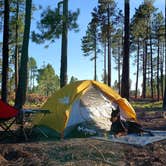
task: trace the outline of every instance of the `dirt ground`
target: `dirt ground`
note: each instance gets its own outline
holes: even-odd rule
[[[8,165],[12,166],[16,165],[23,166],[21,165],[30,166],[46,166],[44,165],[53,166],[59,166],[63,165],[68,166],[105,166],[109,165],[116,166],[164,166],[166,163],[166,140],[158,142],[142,147],[138,147],[130,145],[123,144],[97,140],[90,138],[72,138],[72,139],[45,141],[37,141],[14,143],[0,143],[0,166],[4,166]],[[137,114],[140,121],[142,125],[146,128],[161,130],[166,130],[166,120],[162,117],[160,112],[154,111],[148,111],[144,112],[144,110],[136,109]]]

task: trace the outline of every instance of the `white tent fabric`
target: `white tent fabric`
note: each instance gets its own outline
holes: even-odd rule
[[[111,125],[111,121],[110,121],[112,110],[112,109],[116,109],[117,105],[109,100],[107,98],[104,94],[97,89],[91,86],[83,96],[79,99],[74,102],[69,120],[67,124],[67,127],[70,127],[75,125],[76,124],[84,123],[84,126],[85,124],[87,128],[90,128],[95,126],[95,128],[101,130],[110,131]],[[93,123],[93,125],[89,125],[92,123]]]

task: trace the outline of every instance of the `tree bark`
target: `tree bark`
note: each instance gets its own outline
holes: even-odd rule
[[[107,80],[106,71],[106,43],[104,43],[104,83],[107,84]]]
[[[158,45],[157,58],[157,98],[158,102],[160,98],[160,94],[159,83],[159,57],[160,51],[160,47],[159,36],[158,38]]]
[[[30,30],[31,18],[31,14],[32,0],[26,0],[25,22],[24,33],[22,49],[21,54],[21,63],[19,73],[19,79],[17,93],[16,91],[15,107],[19,109],[22,109],[23,105],[25,104],[26,98],[27,85],[28,77],[27,79],[28,73],[28,54],[29,38]]]
[[[94,79],[96,82],[97,78],[97,56],[96,43],[96,36],[95,38],[95,42],[94,55]]]
[[[1,99],[5,102],[7,102],[7,95],[8,91],[7,87],[8,81],[8,77],[9,63],[8,65],[9,57],[9,44],[8,46],[9,42],[9,0],[5,0],[4,2],[5,2],[4,16],[4,20],[3,35],[3,48],[2,52],[3,56],[2,69],[2,78]]]
[[[19,17],[18,19],[19,11],[19,4],[18,0],[17,0],[16,15],[16,28],[15,32],[16,34],[15,39],[16,37],[15,42],[16,42],[15,47],[15,93],[17,91],[18,83],[18,61],[19,57],[18,59],[19,54],[18,47],[18,23],[19,19],[18,21]]]
[[[166,108],[166,0],[165,1],[165,88],[164,93],[163,106],[164,111]]]
[[[62,38],[61,56],[61,61],[60,76],[60,86],[61,88],[65,86],[67,83],[67,47],[68,43],[67,42],[68,26],[68,0],[63,0],[63,23]]]
[[[147,44],[145,39],[144,43],[144,47],[143,60],[143,82],[142,95],[143,98],[146,98],[146,80],[147,66]]]
[[[130,44],[129,37],[130,21],[130,2],[129,0],[125,0],[125,22],[124,29],[125,33],[124,40],[124,50],[123,63],[122,76],[122,80],[121,95],[129,100],[129,48],[130,46],[129,42]]]
[[[120,75],[120,68],[121,70],[120,65],[121,51],[120,46],[121,44],[119,40],[118,45],[118,85],[119,95],[121,91],[120,84],[121,86]]]
[[[110,52],[111,54],[110,49],[110,12],[109,5],[108,3],[107,15],[108,19],[107,17],[108,20],[107,21],[108,25],[107,34],[108,32],[107,37],[108,47],[107,45],[108,49],[107,47],[108,55],[108,63],[107,61],[108,65],[108,86],[111,86],[111,56]]]
[[[151,70],[151,97],[153,100],[154,96],[153,85],[153,53],[152,40],[151,33],[150,35],[150,54],[151,68],[150,66]]]
[[[160,71],[161,79],[160,83],[161,91],[161,97],[163,100],[163,62],[164,58],[162,57],[164,57],[164,53],[163,49],[164,47],[162,43],[162,50],[160,60]]]
[[[135,98],[137,98],[138,90],[138,85],[139,71],[139,59],[140,45],[139,40],[138,38],[138,42],[137,53],[137,67],[136,80],[136,85],[135,94]]]

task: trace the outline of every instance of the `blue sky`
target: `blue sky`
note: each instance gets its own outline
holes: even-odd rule
[[[80,8],[80,14],[78,20],[79,28],[79,32],[77,33],[70,31],[68,33],[68,70],[69,80],[72,75],[80,79],[93,79],[93,62],[89,62],[89,57],[84,57],[82,52],[81,49],[81,39],[84,34],[85,36],[85,32],[88,24],[91,18],[91,14],[90,14],[92,10],[96,5],[97,4],[97,0],[69,0],[69,9],[74,10],[78,9],[76,8]],[[55,68],[55,72],[59,75],[61,50],[61,39],[58,39],[46,49],[45,50],[44,45],[37,45],[34,43],[30,43],[30,47],[29,50],[30,56],[34,56],[37,61],[38,66],[49,63]],[[60,2],[58,1],[46,0],[42,0],[42,5],[43,7],[48,5],[56,7],[57,2]],[[32,29],[35,29],[36,23],[36,22],[39,18],[39,15],[37,11],[34,15],[35,20],[32,21]],[[39,4],[40,1],[36,0],[34,4]]]
[[[75,76],[76,77],[80,80],[89,79],[93,79],[93,62],[91,62],[89,57],[84,57],[82,52],[81,49],[81,39],[85,34],[86,29],[89,22],[90,22],[91,16],[91,12],[96,5],[97,7],[97,0],[69,0],[69,9],[74,11],[78,8],[80,8],[80,14],[78,18],[78,22],[80,31],[77,33],[75,33],[71,31],[68,33],[68,75],[69,81],[71,76]],[[44,64],[50,64],[54,67],[56,74],[58,74],[59,76],[60,70],[61,44],[61,39],[57,39],[54,44],[50,44],[48,48],[46,49],[44,44],[39,45],[34,43],[33,44],[30,40],[29,49],[29,56],[31,56],[35,58],[37,62],[37,64],[39,68]],[[56,7],[59,0],[33,0],[33,3],[38,6],[38,5],[42,5],[44,9],[48,6],[48,5],[52,7]],[[33,13],[33,19],[31,23],[31,30],[35,30],[36,28],[36,22],[40,20],[40,15],[41,11],[38,10]],[[101,76],[103,69],[103,60],[101,56],[98,60],[97,67],[98,80],[100,81],[101,80]],[[134,12],[136,7],[137,9],[140,3],[142,3],[142,0],[130,0],[130,6],[131,16]],[[155,5],[155,6],[164,11],[164,6],[165,0],[156,0]],[[117,3],[118,1],[118,7],[123,10],[124,6],[123,2],[125,1],[123,0],[116,0]],[[117,78],[117,72],[113,70],[112,73],[112,85],[114,82]],[[132,73],[135,67],[131,66],[131,79],[134,80]],[[134,85],[134,81],[132,81],[132,88]],[[0,35],[1,40],[2,42],[2,35]]]
[[[78,9],[76,8],[80,8],[80,14],[78,20],[79,27],[80,31],[77,33],[70,31],[68,34],[68,78],[70,79],[71,75],[76,77],[80,80],[89,79],[93,79],[93,62],[91,62],[89,57],[84,57],[82,52],[81,49],[81,39],[84,34],[85,36],[85,32],[88,24],[91,18],[91,12],[96,5],[97,7],[97,0],[69,0],[69,9],[74,10]],[[61,39],[57,39],[54,44],[50,44],[48,48],[46,49],[42,43],[42,45],[38,45],[34,43],[30,42],[29,53],[29,55],[34,57],[36,59],[38,67],[40,67],[44,64],[50,63],[54,68],[57,75],[58,74],[59,76],[60,69],[61,43]],[[41,0],[43,1],[33,0],[34,4],[39,5],[39,4],[43,6],[43,8],[45,8],[49,5],[52,7],[56,7],[58,0],[53,1],[51,0]],[[97,69],[98,78],[99,82],[101,80],[101,76],[103,69],[103,60],[101,56],[98,58]],[[142,0],[130,0],[130,8],[131,16],[134,12],[136,7],[137,9],[140,3],[142,3]],[[32,21],[31,31],[32,29],[33,31],[36,27],[36,23],[40,18],[40,12],[36,11],[33,16],[34,18]],[[155,5],[160,10],[164,11],[164,0],[156,0]],[[113,70],[112,73],[112,85],[114,82],[117,78],[117,72]],[[123,10],[124,6],[124,0],[115,1],[118,2],[118,7]],[[131,71],[134,71],[134,67],[132,65],[131,67]],[[131,74],[131,79],[134,80],[132,73]],[[132,81],[132,87],[134,87],[134,81]]]

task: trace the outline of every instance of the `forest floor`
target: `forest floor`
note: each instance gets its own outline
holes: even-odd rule
[[[46,141],[31,141],[25,142],[11,143],[1,142],[0,147],[0,166],[13,165],[40,166],[40,165],[57,166],[65,165],[66,166],[104,166],[108,165],[117,166],[141,166],[145,165],[150,166],[152,165],[157,166],[164,166],[166,162],[166,140],[161,141],[157,142],[141,147],[119,143],[98,140],[90,138],[70,138],[70,139]],[[146,128],[156,130],[166,130],[166,120],[161,115],[161,108],[157,107],[158,106],[143,107],[142,104],[134,106],[137,113],[138,118],[142,125]]]

